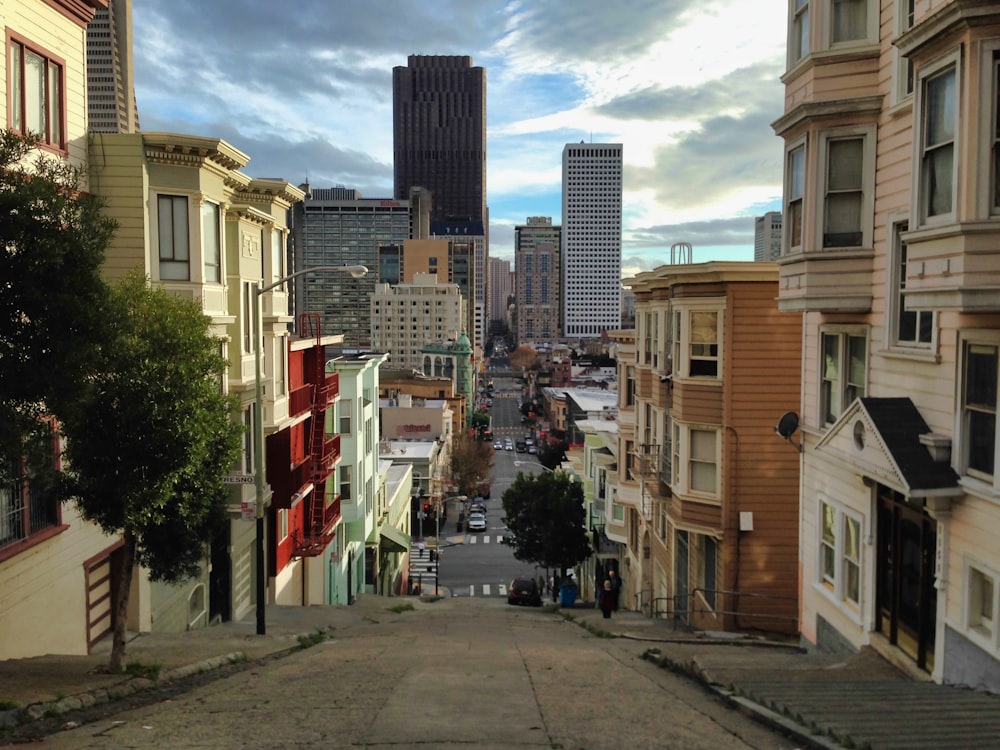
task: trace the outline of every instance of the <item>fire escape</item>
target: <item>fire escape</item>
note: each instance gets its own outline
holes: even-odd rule
[[[299,331],[303,337],[316,338],[317,346],[311,359],[312,391],[311,416],[309,428],[309,480],[312,490],[307,501],[306,513],[302,535],[296,540],[295,555],[302,557],[314,557],[322,554],[334,538],[336,527],[341,517],[341,498],[339,494],[327,501],[327,484],[340,453],[340,435],[334,435],[328,440],[326,434],[326,419],[328,408],[338,392],[339,380],[336,374],[327,375],[321,341],[320,318],[319,313],[303,313],[300,317]]]
[[[651,443],[637,445],[630,456],[631,468],[632,473],[639,481],[641,493],[642,514],[647,521],[651,521],[653,517],[653,504],[656,500],[670,497],[669,480],[669,445],[665,446]]]

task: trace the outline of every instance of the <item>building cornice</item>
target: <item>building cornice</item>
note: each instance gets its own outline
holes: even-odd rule
[[[908,57],[918,53],[932,44],[937,43],[957,30],[971,27],[997,24],[1000,20],[1000,7],[992,0],[953,0],[935,12],[922,18],[910,29],[898,37],[893,43],[901,54]]]
[[[110,0],[42,0],[46,4],[77,25],[84,29],[90,23],[96,10],[107,9]]]
[[[204,163],[210,163],[228,171],[238,171],[249,163],[250,157],[221,139],[209,138],[171,133],[159,132],[142,134],[147,157],[152,161],[190,166],[199,166]]]
[[[849,116],[863,116],[875,121],[882,109],[884,94],[841,99],[804,102],[794,107],[772,123],[771,126],[777,136],[782,137],[791,130],[806,122],[821,121]]]

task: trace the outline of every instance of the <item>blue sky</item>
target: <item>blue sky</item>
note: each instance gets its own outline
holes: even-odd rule
[[[487,71],[487,199],[491,214],[491,255],[513,257],[513,227],[534,215],[561,221],[561,157],[563,145],[581,140],[624,144],[623,275],[668,263],[673,242],[691,242],[694,261],[752,259],[753,216],[780,208],[782,145],[769,126],[782,112],[786,4],[781,0],[520,0],[384,0],[372,3],[337,0],[298,0],[291,4],[262,0],[132,0],[136,91],[142,129],[221,137],[252,157],[246,173],[320,186],[347,185],[372,198],[392,196],[392,69],[413,54],[466,54]]]

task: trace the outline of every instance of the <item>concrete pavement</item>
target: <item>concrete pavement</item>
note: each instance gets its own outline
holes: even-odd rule
[[[791,735],[802,748],[931,749],[938,750],[1000,748],[1000,697],[974,691],[914,681],[869,650],[848,657],[804,653],[793,644],[722,634],[689,633],[631,612],[618,612],[608,621],[592,605],[560,610],[548,604],[537,615],[542,619],[565,618],[599,637],[616,637],[614,644],[664,668],[694,677],[730,705]],[[388,616],[390,608],[412,604],[417,614],[441,606],[434,596],[385,598],[368,595],[348,607],[267,607],[267,635],[257,636],[254,614],[244,620],[180,634],[155,634],[136,636],[128,643],[128,660],[148,676],[110,675],[104,671],[109,653],[107,646],[86,657],[51,656],[0,662],[0,716],[0,744],[6,732],[19,732],[32,722],[72,720],[76,709],[113,701],[203,672],[212,672],[283,655],[336,634],[372,626]],[[457,607],[470,600],[449,600]]]

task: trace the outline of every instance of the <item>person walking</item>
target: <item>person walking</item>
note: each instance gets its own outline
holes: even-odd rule
[[[603,584],[603,587],[599,593],[598,602],[599,609],[601,610],[604,619],[610,619],[614,606],[614,598],[611,581],[606,579]]]
[[[612,592],[613,608],[614,611],[618,611],[619,607],[619,602],[622,586],[622,582],[614,569],[611,569],[608,574],[608,579],[605,583],[610,583],[610,587]]]

